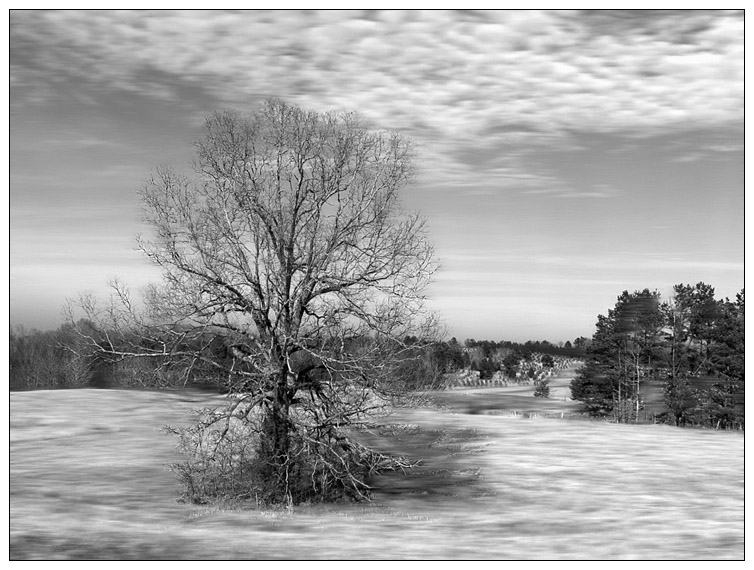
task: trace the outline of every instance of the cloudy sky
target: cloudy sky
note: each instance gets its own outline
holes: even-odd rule
[[[718,297],[732,296],[744,286],[744,18],[742,13],[690,11],[531,12],[518,10],[485,12],[410,11],[80,12],[10,12],[10,321],[46,329],[59,326],[63,301],[81,291],[104,292],[107,279],[116,275],[138,287],[157,275],[135,250],[134,234],[144,231],[135,191],[153,168],[166,162],[182,169],[191,161],[191,142],[200,136],[204,115],[221,108],[251,109],[270,95],[314,110],[355,110],[377,128],[401,130],[420,147],[419,180],[405,192],[404,205],[425,212],[443,268],[430,292],[433,306],[443,314],[450,334],[462,338],[562,341],[592,334],[597,314],[607,312],[622,291],[649,288],[668,294],[673,284],[706,282],[715,286]]]

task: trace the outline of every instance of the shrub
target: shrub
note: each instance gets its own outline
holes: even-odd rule
[[[536,397],[549,398],[550,390],[549,384],[549,380],[545,379],[537,382],[535,387],[534,396]]]
[[[195,424],[185,428],[166,427],[166,431],[179,437],[178,449],[186,460],[168,465],[183,484],[182,501],[200,504],[215,502],[244,503],[259,506],[366,499],[370,493],[368,478],[380,471],[408,468],[412,465],[403,458],[386,456],[370,450],[354,441],[344,433],[332,430],[328,433],[321,433],[322,427],[313,425],[290,432],[290,450],[282,473],[271,445],[273,427],[259,409],[242,402],[231,416],[224,410],[202,410]],[[305,424],[305,418],[296,418],[298,428]],[[286,477],[283,485],[276,478],[280,476]],[[285,489],[285,496],[281,496],[281,489]]]

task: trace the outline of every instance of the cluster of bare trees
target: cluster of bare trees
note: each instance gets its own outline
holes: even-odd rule
[[[89,385],[91,381],[91,365],[86,361],[75,357],[68,348],[77,345],[78,338],[71,327],[62,327],[58,330],[48,331],[28,330],[21,326],[11,327],[9,338],[9,386],[11,390],[24,390],[70,388]]]

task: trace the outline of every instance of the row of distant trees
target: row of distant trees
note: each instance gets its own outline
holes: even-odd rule
[[[447,341],[424,342],[416,338],[405,339],[406,344],[414,347],[409,358],[405,358],[398,370],[401,381],[408,387],[414,389],[422,389],[444,385],[444,376],[466,370],[477,371],[480,379],[491,379],[496,372],[501,372],[510,379],[522,374],[530,378],[534,378],[537,367],[554,367],[557,358],[583,359],[591,340],[583,337],[557,344],[546,341],[527,341],[523,343],[505,340],[499,341],[466,339],[462,344],[454,337]]]
[[[651,391],[660,389],[665,410],[659,414],[660,419],[679,426],[694,425],[722,428],[744,428],[744,333],[745,325],[743,288],[733,300],[715,298],[714,287],[701,282],[695,285],[675,285],[671,298],[663,300],[658,292],[646,289],[632,293],[624,291],[606,315],[598,315],[595,332],[586,350],[586,364],[571,384],[572,398],[582,403],[585,411],[594,416],[609,417],[618,422],[633,422],[639,420]]]
[[[571,342],[555,344],[545,340],[541,341],[528,341],[521,343],[510,341],[494,341],[467,339],[464,343],[465,349],[463,353],[463,368],[479,371],[480,379],[489,379],[497,372],[501,372],[509,378],[516,378],[520,373],[533,379],[535,371],[533,363],[536,358],[543,367],[553,367],[555,363],[554,358],[583,358],[586,347],[590,341],[584,337],[580,337]]]
[[[538,341],[529,340],[523,343],[505,340],[497,342],[486,340],[465,339],[464,343],[464,347],[471,349],[477,348],[482,350],[484,357],[490,358],[496,351],[517,351],[526,359],[530,354],[535,353],[548,354],[554,356],[560,356],[570,358],[579,358],[584,356],[586,347],[591,343],[591,340],[582,336],[570,341],[555,343],[546,340]],[[452,344],[455,339],[451,339]]]
[[[98,339],[99,344],[104,348],[122,351],[132,347],[137,342],[144,344],[141,339],[124,337],[114,330],[103,329],[95,330],[95,326],[83,318],[75,324],[67,323],[55,330],[40,331],[19,325],[11,327],[9,342],[9,387],[11,391],[25,390],[116,387],[121,388],[161,388],[195,386],[222,389],[222,383],[216,374],[203,374],[200,367],[195,367],[188,376],[182,363],[167,356],[147,359],[123,359],[92,351],[89,340],[82,336],[82,332]],[[224,347],[211,347],[216,352],[228,352]]]
[[[75,387],[89,384],[93,378],[87,362],[75,358],[65,347],[75,340],[72,327],[65,326],[53,331],[41,331],[18,326],[11,327],[9,342],[9,384],[11,390],[53,389]]]
[[[83,319],[75,324],[68,323],[55,330],[42,331],[14,325],[10,332],[10,390],[59,389],[89,387],[160,388],[193,386],[225,392],[228,387],[221,376],[208,371],[203,374],[200,366],[194,365],[187,377],[187,367],[180,367],[174,358],[124,359],[91,352],[91,339],[82,337],[82,331],[118,353],[133,349],[135,343],[143,344],[143,339],[124,337],[114,330],[95,330],[94,324]],[[407,345],[412,346],[396,369],[396,376],[408,389],[424,389],[441,385],[444,375],[465,370],[478,370],[481,379],[491,378],[495,372],[501,371],[510,378],[529,371],[533,355],[538,354],[543,366],[554,366],[553,357],[583,358],[585,348],[591,341],[583,337],[572,342],[555,344],[548,341],[528,341],[524,343],[467,339],[462,345],[455,337],[447,341],[423,341],[417,338],[404,339]],[[204,345],[217,361],[232,360],[234,347],[206,336],[194,339],[192,350],[200,350]]]

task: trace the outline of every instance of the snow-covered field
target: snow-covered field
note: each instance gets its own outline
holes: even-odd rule
[[[405,475],[388,475],[373,481],[377,490],[372,504],[307,505],[288,510],[239,510],[177,503],[178,482],[163,465],[176,459],[173,439],[162,432],[160,426],[190,421],[189,410],[222,402],[223,398],[198,392],[158,392],[107,390],[42,391],[10,394],[10,559],[476,559],[744,559],[744,433],[685,430],[659,425],[625,425],[509,413],[526,404],[572,408],[572,402],[556,398],[544,402],[519,387],[452,392],[444,410],[426,408],[398,410],[390,421],[408,426],[400,437],[371,436],[369,441],[387,451],[404,452],[424,461],[420,468]],[[482,405],[484,401],[500,403],[501,415]]]

